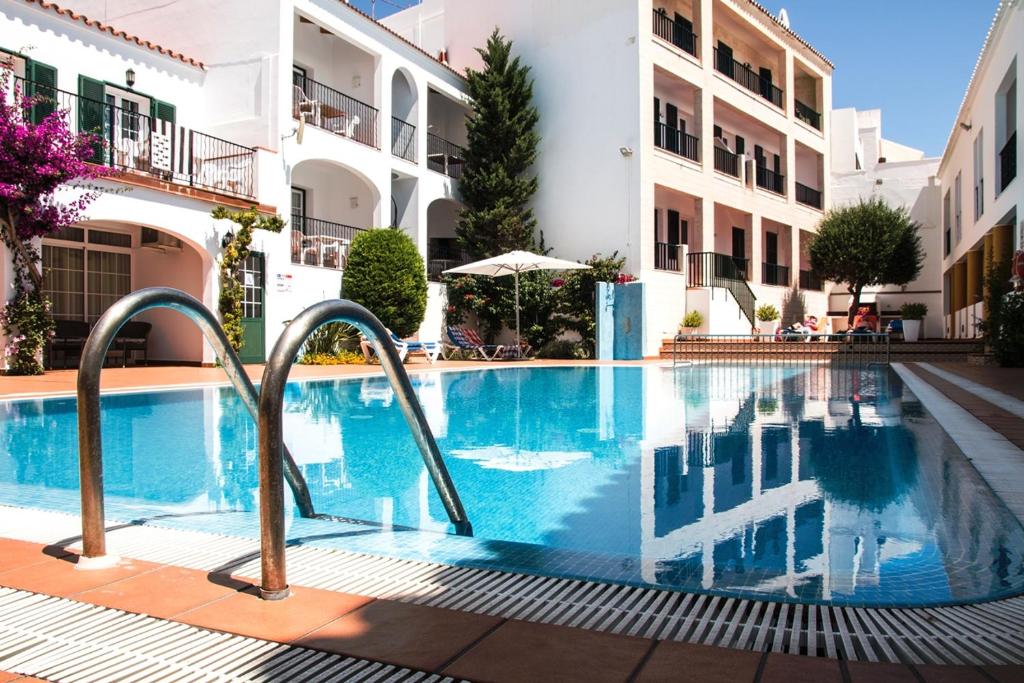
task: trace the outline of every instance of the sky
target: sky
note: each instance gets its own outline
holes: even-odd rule
[[[923,150],[930,156],[941,156],[979,52],[999,0],[759,0],[776,15],[781,6],[787,9],[793,30],[833,62],[833,108],[882,109],[882,137]],[[402,7],[416,4],[415,0],[375,0],[377,18],[385,16]],[[352,0],[353,4],[370,13],[372,0]],[[586,0],[559,0],[582,3]]]

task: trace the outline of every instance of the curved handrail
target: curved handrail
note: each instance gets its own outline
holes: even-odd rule
[[[157,308],[170,308],[183,314],[198,326],[220,359],[229,378],[254,419],[258,418],[258,403],[257,392],[216,318],[201,302],[183,291],[164,287],[140,289],[116,301],[97,321],[83,348],[77,383],[80,480],[83,532],[83,556],[87,558],[103,557],[106,553],[105,540],[100,395],[100,376],[105,356],[118,331],[129,319],[146,310]],[[289,453],[285,450],[286,473],[302,517],[311,517],[315,515],[309,492],[301,472]]]
[[[292,362],[311,333],[322,325],[332,322],[345,322],[358,328],[371,342],[395,393],[450,520],[460,535],[472,535],[472,528],[437,446],[425,416],[389,334],[382,324],[369,310],[351,301],[336,299],[315,304],[296,316],[280,336],[270,355],[264,371],[259,398],[259,466],[261,540],[261,597],[272,600],[285,598],[289,594],[285,564],[285,521],[281,470],[283,442],[283,408],[284,392]]]

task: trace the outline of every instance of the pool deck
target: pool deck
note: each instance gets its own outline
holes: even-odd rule
[[[70,531],[77,517],[69,529],[53,529],[46,538],[68,538],[67,542],[31,543],[26,534],[0,533],[0,683],[16,680],[136,680],[161,671],[170,678],[221,676],[243,680],[258,675],[263,679],[355,680],[622,681],[750,681],[757,683],[814,681],[1003,682],[1024,680],[1024,665],[939,665],[850,661],[832,656],[803,656],[762,649],[736,649],[658,639],[485,613],[482,609],[451,609],[295,582],[293,597],[281,603],[266,603],[254,596],[254,573],[240,568],[218,572],[125,553],[116,568],[85,571],[76,569],[75,539]],[[987,368],[957,363],[905,363],[897,368],[955,440],[977,439],[980,428],[988,429],[987,442],[972,449],[972,460],[1010,509],[1024,520],[1024,369]],[[110,391],[224,384],[224,372],[216,368],[154,367],[104,370],[103,389]],[[0,399],[73,394],[76,373],[72,369],[29,378],[0,377]],[[292,378],[354,377],[381,373],[379,367],[356,366],[294,367]],[[413,362],[407,366],[411,373],[495,366],[490,362]],[[173,638],[142,641],[111,636],[119,630],[173,634]],[[180,639],[213,656],[207,657],[168,647]],[[263,366],[246,366],[249,375],[258,380]],[[528,365],[566,365],[565,361],[532,361]]]

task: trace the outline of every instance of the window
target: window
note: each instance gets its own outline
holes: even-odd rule
[[[131,252],[132,236],[128,233],[70,227],[45,240],[42,246],[42,257],[44,281],[44,291],[51,300],[54,318],[94,322],[117,300],[131,292]]]
[[[954,215],[955,237],[955,243],[959,245],[962,235],[962,182],[961,173],[958,172],[955,179],[954,186]]]
[[[943,200],[943,214],[942,218],[943,222],[944,238],[944,255],[947,256],[951,253],[951,197],[950,192],[948,189]]]
[[[974,216],[975,220],[979,219],[984,212],[984,175],[983,152],[984,147],[983,142],[983,130],[981,130],[975,139],[973,148],[974,156]]]

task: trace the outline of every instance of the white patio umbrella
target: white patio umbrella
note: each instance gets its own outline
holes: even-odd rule
[[[574,262],[535,254],[525,251],[513,251],[505,254],[446,270],[445,273],[460,274],[475,274],[495,277],[514,275],[515,279],[516,339],[517,353],[521,348],[520,342],[519,299],[519,273],[540,270],[555,270],[588,269],[592,266]]]

